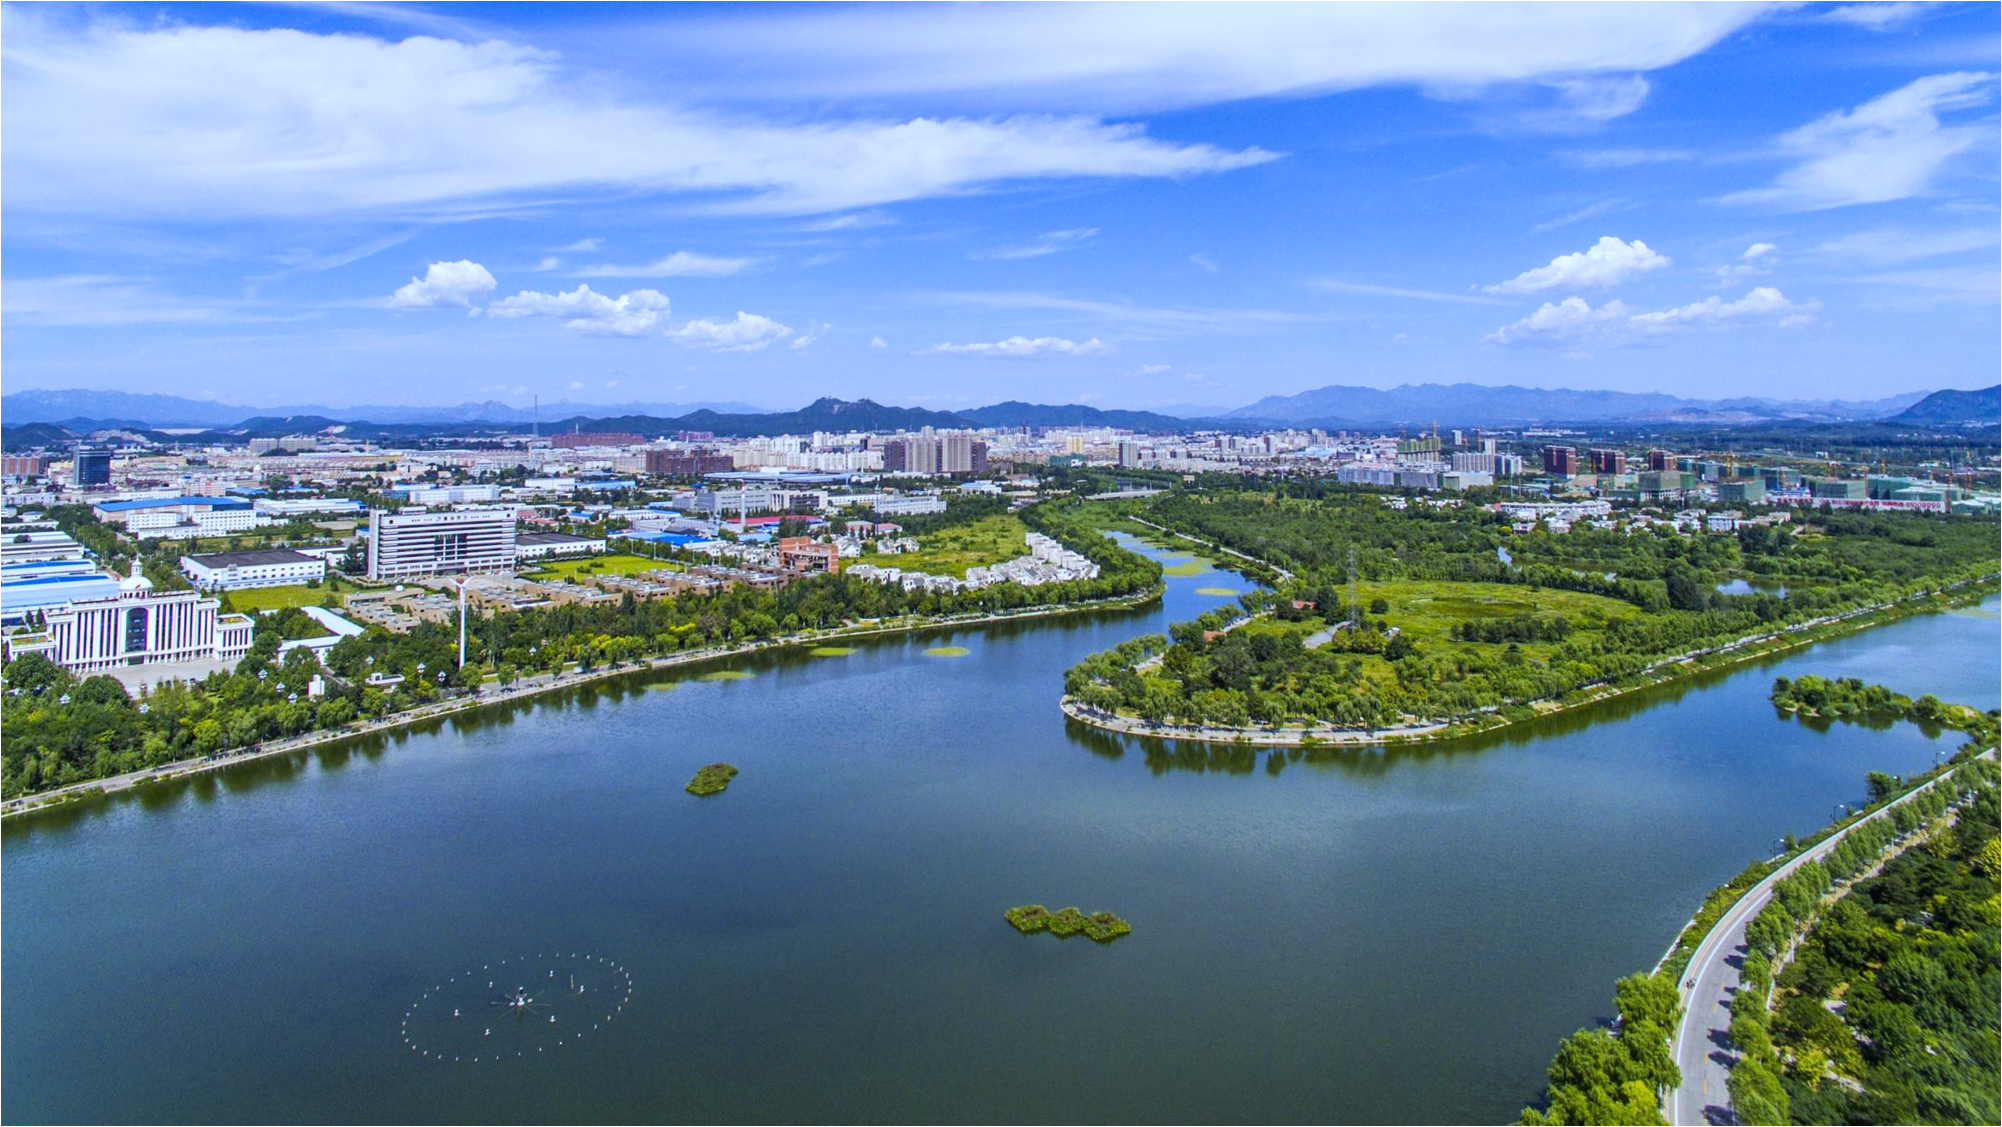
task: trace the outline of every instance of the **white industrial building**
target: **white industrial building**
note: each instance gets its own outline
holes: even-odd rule
[[[370,513],[367,572],[371,579],[382,580],[444,574],[511,571],[515,567],[517,527],[514,508],[470,508],[448,511],[405,509],[393,514],[377,510]]]
[[[185,556],[180,559],[181,570],[197,588],[207,591],[302,584],[325,579],[327,559],[288,549],[261,549]]]
[[[266,519],[282,522],[296,518],[320,515],[337,515],[360,516],[365,508],[360,502],[349,498],[333,497],[312,497],[308,498],[256,498],[253,503],[253,511]]]
[[[537,532],[533,533],[518,533],[516,540],[516,560],[521,561],[544,558],[580,556],[605,553],[608,546],[604,537],[586,537],[560,533]]]

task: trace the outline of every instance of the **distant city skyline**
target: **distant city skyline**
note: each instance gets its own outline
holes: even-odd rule
[[[146,5],[5,7],[0,355],[8,391],[82,386],[257,405],[736,401],[789,410],[823,395],[950,410],[1014,399],[1132,409],[1231,408],[1327,385],[1492,384],[1668,393],[1689,398],[1872,399],[1921,389],[1990,387],[1998,377],[1998,36],[1989,5],[1773,5],[588,7]]]

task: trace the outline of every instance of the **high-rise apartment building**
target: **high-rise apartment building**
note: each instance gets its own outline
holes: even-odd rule
[[[516,565],[516,518],[513,508],[471,508],[451,511],[404,510],[393,514],[379,510],[370,513],[367,563],[369,578],[383,580],[430,575],[509,571]]]
[[[1626,455],[1622,450],[1605,448],[1592,448],[1588,455],[1592,473],[1604,475],[1615,475],[1624,474],[1627,469]]]
[[[1550,445],[1544,447],[1542,452],[1544,472],[1565,477],[1575,476],[1578,471],[1577,453],[1574,447]]]

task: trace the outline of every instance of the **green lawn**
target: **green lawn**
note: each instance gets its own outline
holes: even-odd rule
[[[1014,515],[1002,514],[917,537],[921,546],[919,551],[892,555],[866,556],[854,561],[964,579],[968,567],[989,565],[1025,555],[1027,527]]]
[[[1639,617],[1644,613],[1627,603],[1603,596],[1548,588],[1532,591],[1519,585],[1425,581],[1390,581],[1360,584],[1360,596],[1366,608],[1374,599],[1383,598],[1390,604],[1387,621],[1401,628],[1419,642],[1433,641],[1450,642],[1451,627],[1462,622],[1485,618],[1501,618],[1526,614],[1562,614],[1575,630],[1599,630],[1610,617]]]
[[[229,603],[236,611],[247,614],[267,610],[301,606],[318,606],[329,597],[333,597],[338,607],[340,595],[364,589],[343,578],[338,578],[330,574],[329,579],[317,588],[298,585],[251,588],[226,592]]]
[[[574,580],[581,574],[622,576],[657,570],[683,571],[683,565],[667,560],[658,560],[631,554],[608,554],[604,555],[549,561],[540,564],[535,570],[522,573],[524,578]]]

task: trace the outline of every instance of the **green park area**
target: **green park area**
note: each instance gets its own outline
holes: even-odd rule
[[[685,569],[683,565],[673,561],[630,554],[609,554],[595,556],[546,561],[533,569],[522,573],[523,577],[534,580],[556,579],[573,581],[584,575],[625,576],[656,570],[679,571]]]
[[[1088,708],[1153,721],[1214,727],[1330,725],[1350,729],[1517,720],[1640,678],[1694,655],[1792,629],[1811,629],[1996,573],[1994,521],[1888,514],[1802,513],[1787,525],[1746,527],[1730,535],[1616,528],[1516,534],[1503,514],[1474,505],[1393,506],[1380,496],[1309,486],[1322,495],[1293,497],[1283,483],[1272,490],[1160,495],[1148,504],[1146,519],[1293,572],[1277,589],[1249,594],[1154,636],[1090,656],[1066,674],[1066,693]],[[1727,593],[1728,580],[1748,573],[1779,581],[1788,592]]]
[[[1014,514],[1000,514],[918,535],[921,550],[894,555],[865,557],[862,562],[963,579],[968,568],[998,563],[1025,555],[1027,528]]]
[[[330,598],[337,609],[343,595],[367,589],[351,580],[331,573],[319,586],[293,585],[239,589],[225,592],[227,606],[237,612],[247,614],[294,607],[323,606]]]

